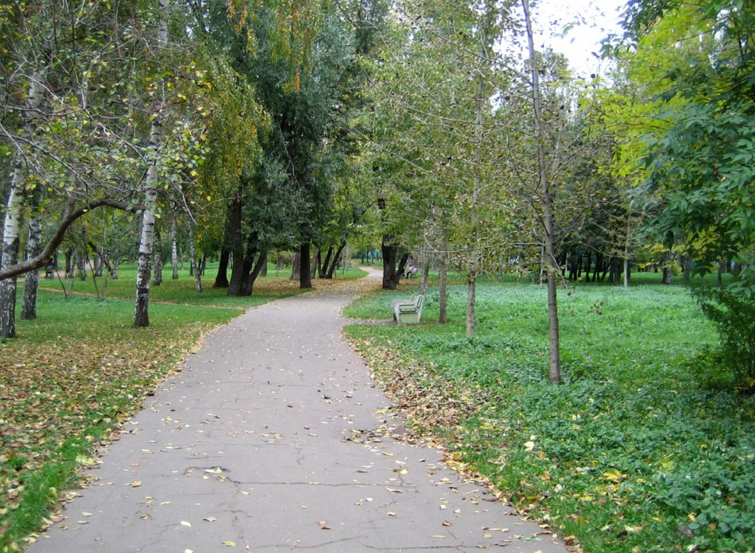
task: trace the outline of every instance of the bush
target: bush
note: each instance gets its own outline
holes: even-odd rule
[[[721,361],[731,372],[737,387],[745,391],[755,391],[755,299],[724,289],[699,287],[692,289],[692,295],[701,307],[707,318],[713,322],[719,334],[720,342],[715,357]]]

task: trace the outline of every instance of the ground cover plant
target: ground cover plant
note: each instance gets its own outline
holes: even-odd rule
[[[712,384],[709,365],[695,363],[698,350],[717,341],[716,331],[684,287],[645,285],[624,289],[583,284],[561,294],[562,359],[565,384],[556,387],[547,383],[547,325],[544,290],[531,283],[482,284],[478,292],[478,330],[474,340],[464,337],[465,288],[452,286],[449,297],[451,324],[437,325],[437,292],[429,291],[421,326],[355,325],[346,329],[417,431],[445,441],[450,462],[483,475],[523,512],[552,524],[569,543],[588,552],[752,551],[755,529],[755,400]],[[351,317],[388,317],[391,301],[403,293],[383,293],[362,298],[346,310]]]
[[[298,293],[298,284],[274,275],[259,281],[252,297],[228,298],[225,290],[212,289],[210,279],[201,295],[193,291],[193,279],[183,272],[180,280],[165,279],[160,287],[152,287],[151,326],[146,329],[132,329],[135,271],[125,266],[120,280],[110,282],[107,295],[126,297],[97,299],[92,278],[74,283],[74,295],[66,298],[57,281],[44,281],[38,303],[38,318],[33,321],[19,321],[16,340],[0,340],[0,552],[20,550],[24,538],[53,520],[59,494],[74,487],[81,477],[83,468],[95,462],[96,451],[118,437],[121,424],[177,365],[180,360],[206,332],[242,313],[244,308]],[[19,310],[23,290],[19,290]]]

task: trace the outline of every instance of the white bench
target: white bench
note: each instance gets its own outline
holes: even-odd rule
[[[392,304],[392,308],[394,319],[400,324],[417,324],[420,322],[422,309],[424,301],[424,295],[414,295],[411,300],[395,300]]]

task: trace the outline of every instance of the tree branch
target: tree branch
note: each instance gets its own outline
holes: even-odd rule
[[[127,211],[136,212],[140,210],[142,206],[127,203],[107,198],[94,200],[74,211],[71,203],[67,205],[60,223],[56,232],[39,255],[22,262],[0,270],[0,281],[20,275],[45,266],[63,240],[68,229],[74,222],[89,212],[99,207],[106,206]]]

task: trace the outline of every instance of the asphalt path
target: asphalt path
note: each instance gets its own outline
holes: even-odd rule
[[[487,490],[446,467],[438,450],[406,444],[375,432],[381,425],[401,423],[390,419],[389,402],[375,384],[365,363],[342,338],[342,308],[358,294],[358,288],[331,286],[324,290],[255,307],[207,337],[197,352],[186,357],[181,372],[167,380],[126,425],[92,474],[96,479],[66,506],[63,518],[26,549],[29,553],[143,552],[202,553],[245,551],[265,552],[306,551],[333,553],[446,551],[469,552],[481,550],[534,553],[567,553],[559,538],[532,522],[521,520]]]

